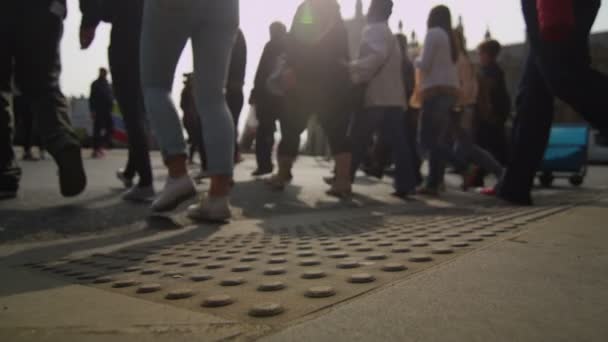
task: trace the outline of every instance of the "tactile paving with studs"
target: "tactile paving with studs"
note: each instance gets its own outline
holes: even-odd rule
[[[528,224],[567,210],[569,205],[526,209],[500,208],[485,210],[483,214],[459,216],[377,216],[351,217],[341,220],[315,222],[248,233],[217,233],[206,238],[175,245],[156,245],[131,248],[77,259],[65,258],[53,262],[30,263],[25,266],[74,282],[143,299],[172,305],[240,321],[256,321],[262,319],[269,324],[281,324],[318,311],[370,291],[457,256],[485,246]]]

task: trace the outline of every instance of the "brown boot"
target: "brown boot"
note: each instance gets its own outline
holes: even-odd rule
[[[331,187],[327,192],[328,195],[335,197],[342,198],[346,198],[352,196],[352,187],[351,170],[352,155],[349,153],[342,153],[334,156],[335,162],[335,179]]]
[[[277,164],[278,164],[278,170],[276,174],[271,177],[267,180],[267,184],[274,190],[279,191],[283,191],[286,186],[290,183],[293,178],[291,171],[295,158],[291,157],[283,156],[279,156]]]

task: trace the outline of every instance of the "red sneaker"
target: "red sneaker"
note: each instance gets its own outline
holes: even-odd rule
[[[495,187],[490,187],[486,188],[483,188],[479,190],[479,194],[486,196],[490,196],[494,197],[497,196],[497,192]]]

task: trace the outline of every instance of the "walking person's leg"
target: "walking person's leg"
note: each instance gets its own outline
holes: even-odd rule
[[[348,133],[351,121],[351,114],[347,107],[343,101],[333,99],[327,102],[320,108],[316,110],[319,121],[324,131],[330,146],[330,150],[335,162],[335,178],[331,187],[326,193],[331,196],[341,198],[352,196],[353,169],[352,171],[352,148],[351,139]]]
[[[422,108],[419,136],[420,144],[427,152],[429,156],[429,174],[427,178],[427,183],[425,188],[421,189],[420,194],[438,195],[440,185],[443,183],[446,162],[449,160],[458,167],[458,160],[454,158],[451,146],[445,145],[447,144],[453,106],[455,102],[455,97],[447,95],[440,95],[424,101]]]
[[[93,127],[92,148],[93,150],[92,155],[93,159],[99,157],[98,152],[101,148],[102,144],[102,131],[103,127],[102,122],[102,117],[101,113],[93,113],[94,117],[93,118]]]
[[[13,96],[13,109],[17,130],[21,129],[21,134],[23,145],[23,160],[34,160],[31,150],[34,140],[33,132],[34,126],[34,117],[28,102],[23,96]]]
[[[208,166],[207,171],[211,180],[208,196],[198,204],[189,209],[189,217],[198,220],[224,221],[230,218],[229,195],[233,182],[233,177],[236,127],[224,97],[224,91],[231,54],[239,22],[239,5],[237,0],[225,0],[220,3],[212,2],[205,2],[202,8],[206,13],[201,19],[192,37],[195,92],[195,100],[203,123],[202,127]]]
[[[392,151],[392,156],[395,163],[396,172],[394,181],[395,195],[399,197],[405,197],[414,193],[417,184],[413,160],[412,162],[411,148],[403,130],[406,118],[403,109],[396,107],[394,108],[386,108],[384,112],[382,135],[386,140]]]
[[[12,198],[16,196],[18,191],[21,174],[21,170],[16,163],[13,147],[13,122],[10,109],[12,93],[12,85],[14,46],[12,41],[15,37],[15,28],[10,19],[14,15],[14,11],[0,11],[0,39],[2,42],[2,48],[0,48],[0,199]]]
[[[280,116],[281,139],[278,146],[277,157],[277,172],[267,182],[274,190],[283,191],[286,185],[290,183],[293,178],[292,169],[295,161],[299,153],[300,145],[300,137],[306,128],[312,112],[311,103],[308,98],[300,98],[304,92],[300,92],[296,90],[286,98],[286,106],[285,115]]]
[[[417,185],[421,185],[423,181],[423,177],[421,172],[422,160],[420,156],[417,139],[419,110],[409,108],[406,112],[405,127],[405,134],[408,141],[408,145],[410,149],[410,153],[412,160]]]
[[[536,64],[536,58],[533,50],[527,60],[516,103],[517,109],[517,115],[514,122],[512,148],[515,153],[511,154],[503,179],[499,186],[499,196],[513,203],[528,205],[532,203],[530,194],[535,176],[547,145],[554,109],[553,97],[549,91]]]
[[[49,10],[48,3],[44,2],[25,3],[21,2],[16,6],[23,6],[19,24],[17,47],[15,58],[15,80],[18,87],[31,104],[31,108],[40,125],[42,143],[53,157],[59,169],[59,177],[60,189],[63,196],[70,197],[78,195],[85,189],[87,181],[82,160],[80,143],[70,123],[67,101],[60,88],[61,63],[60,54],[60,44],[63,33],[63,21],[65,12],[59,7],[54,11]],[[36,53],[32,54],[32,46],[36,46]]]
[[[360,111],[354,115],[353,123],[350,134],[350,139],[352,143],[352,159],[350,172],[352,181],[354,182],[356,178],[356,174],[364,160],[375,132],[379,131],[384,118],[384,112],[382,108],[373,108]]]
[[[498,195],[505,200],[517,204],[528,205],[532,203],[530,194],[537,169],[542,159],[549,135],[553,113],[553,96],[557,96],[569,104],[587,120],[604,134],[608,133],[608,117],[603,111],[608,105],[606,94],[608,87],[608,77],[592,69],[589,48],[589,34],[596,17],[601,1],[574,2],[575,21],[576,25],[571,36],[562,42],[550,43],[543,41],[540,34],[536,2],[531,0],[522,0],[522,7],[526,21],[531,49],[520,88],[517,106],[518,113],[513,130],[513,147],[505,176],[499,187]]]
[[[272,158],[272,149],[274,144],[275,122],[273,114],[269,111],[261,108],[257,111],[258,125],[256,132],[255,155],[256,153],[257,169],[254,171],[253,176],[262,176],[266,174],[272,173],[273,169]]]
[[[111,149],[113,146],[113,137],[114,127],[113,116],[112,111],[109,111],[105,113],[104,131],[104,140],[103,138],[104,145],[106,149]]]
[[[178,206],[182,201],[195,195],[196,191],[193,181],[189,176],[186,164],[187,158],[186,145],[182,130],[181,122],[175,105],[171,97],[171,92],[177,64],[183,50],[192,32],[192,9],[184,2],[177,3],[155,0],[147,0],[144,4],[144,12],[141,43],[141,71],[142,85],[147,114],[162,152],[164,161],[169,173],[164,190],[158,196],[151,206],[154,211],[166,211],[171,210]]]
[[[242,88],[237,90],[235,89],[226,89],[226,98],[227,104],[233,120],[235,128],[235,162],[239,162],[240,157],[238,143],[238,126],[241,113],[243,108],[244,102],[244,96]]]
[[[123,195],[124,199],[137,201],[150,199],[154,194],[152,172],[149,152],[148,137],[144,122],[145,118],[145,111],[141,86],[139,41],[141,36],[141,25],[140,21],[141,13],[134,13],[132,21],[128,22],[117,22],[113,23],[112,44],[109,51],[110,67],[112,71],[114,92],[122,114],[128,138],[129,153],[124,175],[132,178],[136,173],[139,177],[138,184]]]
[[[113,139],[114,135],[115,123],[114,125],[113,111],[109,111],[108,113],[106,125],[107,129],[106,128],[107,136],[107,141],[106,145],[108,149],[112,149],[114,146]]]
[[[457,129],[457,134],[455,147],[455,151],[459,158],[468,162],[470,162],[495,175],[497,179],[501,179],[503,172],[503,167],[489,152],[483,149],[478,145],[474,144],[473,139],[473,131],[472,127],[473,109],[472,107],[466,107],[463,112],[459,127]],[[467,190],[475,182],[475,175],[467,175],[465,170],[463,170],[465,173],[463,181],[463,190]]]

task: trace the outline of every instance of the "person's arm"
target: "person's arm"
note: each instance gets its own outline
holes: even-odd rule
[[[362,83],[371,81],[371,80],[384,65],[389,55],[391,49],[390,44],[395,42],[392,38],[387,40],[387,36],[382,26],[372,25],[365,30],[361,45],[363,51],[367,51],[365,55],[350,63],[352,79],[356,83]]]
[[[423,72],[427,72],[432,69],[434,57],[436,53],[436,43],[438,38],[437,34],[438,32],[432,29],[426,35],[422,53],[420,57],[415,61],[415,67]]]
[[[262,53],[256,73],[254,81],[254,86],[251,93],[250,100],[250,104],[256,104],[258,96],[257,94],[266,86],[266,82],[269,76],[272,61],[268,60],[273,56],[270,56],[270,43],[267,43],[264,48]]]
[[[101,21],[101,5],[104,0],[80,0],[80,9],[82,14],[82,18],[80,28],[80,39],[81,49],[87,49],[91,45],[95,38],[96,29]]]
[[[245,39],[242,31],[239,28],[233,50],[228,81],[228,87],[231,87],[233,89],[238,89],[243,88],[246,69],[247,48]]]

